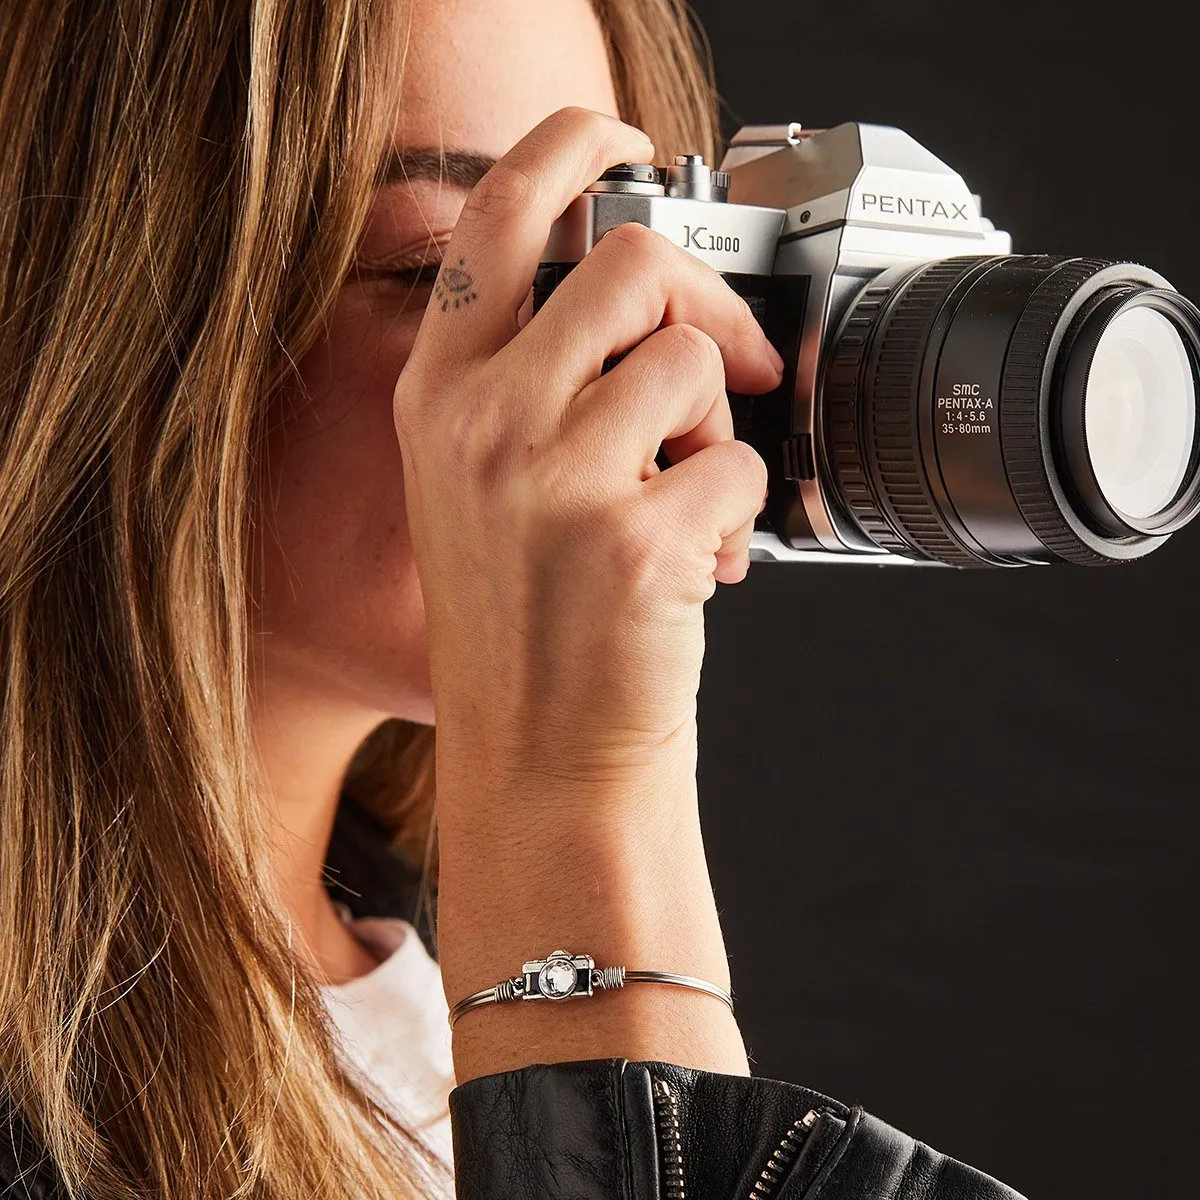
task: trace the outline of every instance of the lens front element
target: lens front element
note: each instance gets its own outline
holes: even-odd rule
[[[1178,328],[1168,317],[1148,306],[1127,308],[1109,321],[1098,342],[1087,379],[1084,401],[1085,437],[1088,459],[1103,497],[1116,512],[1139,521],[1153,517],[1170,507],[1184,485],[1195,444],[1197,395],[1192,362]]]

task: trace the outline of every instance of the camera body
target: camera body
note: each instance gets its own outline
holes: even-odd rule
[[[1105,563],[1138,557],[1155,548],[1200,509],[1200,453],[1196,427],[1196,383],[1200,365],[1200,314],[1159,275],[1141,266],[1062,256],[1014,256],[1009,235],[995,228],[960,175],[901,130],[853,122],[809,133],[796,124],[745,127],[734,137],[718,171],[695,156],[678,156],[673,165],[622,164],[569,205],[552,229],[533,290],[536,309],[606,231],[633,220],[653,228],[712,266],[744,297],[786,362],[784,380],[770,396],[730,396],[736,436],[753,444],[769,466],[768,504],[756,522],[750,557],[761,560],[1016,565],[1062,561]],[[1184,367],[1174,363],[1176,336]]]

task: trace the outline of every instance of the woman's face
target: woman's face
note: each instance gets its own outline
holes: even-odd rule
[[[376,197],[357,267],[342,287],[323,338],[298,364],[303,389],[289,389],[272,414],[262,492],[264,530],[259,547],[261,607],[255,621],[266,680],[324,703],[433,723],[423,606],[407,528],[402,462],[392,420],[392,395],[425,307],[442,246],[449,237],[470,186],[480,172],[548,114],[570,104],[618,114],[601,30],[588,0],[415,0],[402,98],[379,98],[395,110],[396,147],[410,162]],[[441,186],[432,173],[440,148],[449,161]]]

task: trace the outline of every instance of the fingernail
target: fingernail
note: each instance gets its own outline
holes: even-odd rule
[[[769,358],[773,365],[778,375],[782,377],[785,367],[784,361],[772,344],[768,340],[767,345],[769,352]]]

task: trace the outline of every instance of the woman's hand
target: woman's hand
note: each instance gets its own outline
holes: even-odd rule
[[[751,445],[734,439],[725,386],[753,394],[778,385],[779,360],[745,303],[712,269],[659,234],[631,223],[606,235],[522,330],[516,324],[552,223],[569,202],[614,162],[649,159],[653,146],[632,127],[588,110],[565,109],[545,120],[496,165],[471,193],[447,249],[440,279],[395,394],[395,418],[404,462],[406,501],[426,610],[439,733],[453,734],[464,700],[483,710],[486,752],[550,778],[587,778],[642,762],[684,731],[693,717],[703,650],[703,604],[720,580],[733,583],[745,575],[749,538],[766,491],[766,466]],[[600,375],[605,357],[635,347],[612,371]],[[663,442],[673,468],[660,473],[653,460]]]
[[[782,364],[743,300],[710,268],[659,234],[631,224],[606,234],[523,329],[517,323],[551,225],[569,202],[615,162],[650,160],[654,148],[639,131],[601,114],[567,108],[544,120],[491,170],[468,197],[394,401],[410,529],[424,599],[437,727],[440,858],[439,950],[450,1001],[515,972],[523,959],[561,948],[640,966],[728,979],[695,812],[695,712],[704,646],[703,604],[721,582],[744,577],[750,535],[768,486],[765,463],[734,435],[725,387],[758,394],[778,385]],[[720,1002],[670,987],[638,985],[593,999],[591,1011],[516,1016],[507,1010],[559,1007],[519,1004],[467,1013],[455,1031],[459,1078],[547,1057],[547,1039],[572,1030],[556,1052],[567,1057],[659,1049],[679,1048],[655,1037],[655,1022],[672,1026],[703,1059],[706,1038],[687,1025],[721,1029]],[[744,1066],[744,1051],[725,1028],[722,1067]],[[661,472],[653,462],[662,443],[673,466]],[[461,1042],[475,1035],[480,1053],[463,1057]],[[604,360],[631,351],[605,375]]]

